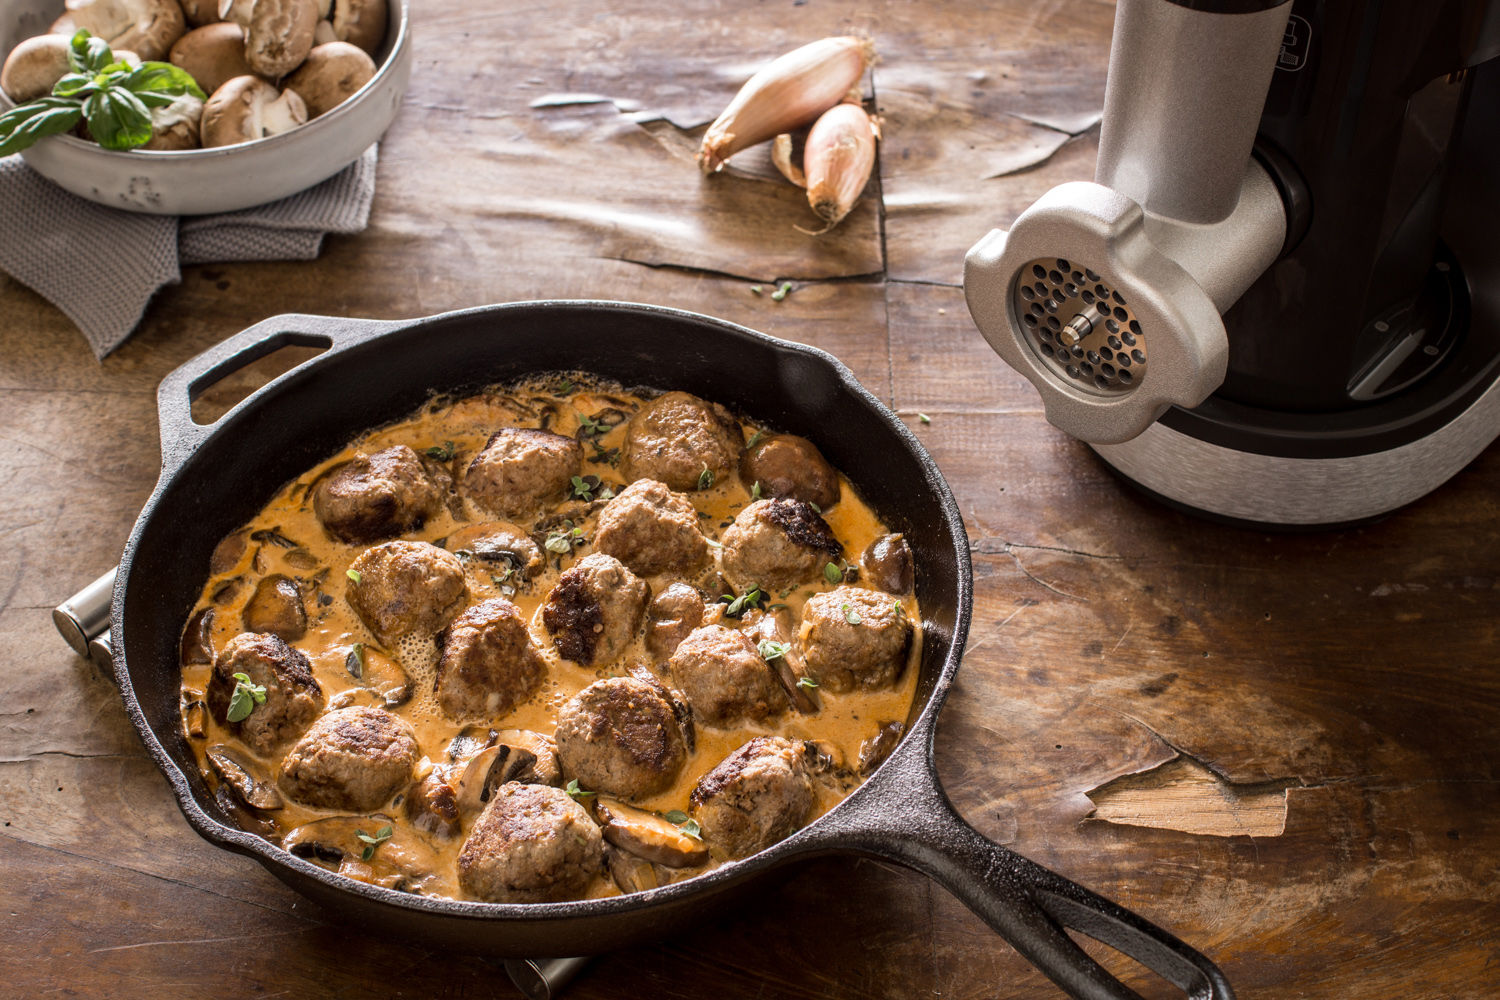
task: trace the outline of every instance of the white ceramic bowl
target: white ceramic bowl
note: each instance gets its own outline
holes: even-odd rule
[[[33,169],[73,193],[111,207],[152,214],[191,215],[235,211],[283,198],[323,181],[350,164],[384,133],[398,112],[408,84],[412,59],[407,0],[387,0],[390,10],[386,37],[375,55],[377,74],[362,90],[336,108],[288,132],[236,146],[180,151],[111,151],[68,134],[44,138],[21,154]],[[0,60],[21,40],[44,32],[63,11],[63,0],[0,0]],[[15,105],[0,93],[0,111]]]

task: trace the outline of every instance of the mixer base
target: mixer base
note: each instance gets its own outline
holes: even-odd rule
[[[1422,437],[1384,451],[1325,458],[1298,458],[1252,453],[1206,442],[1158,422],[1134,439],[1120,444],[1091,446],[1118,476],[1171,506],[1241,526],[1275,530],[1330,530],[1376,520],[1426,495],[1460,471],[1500,435],[1500,382],[1495,382],[1451,420]]]

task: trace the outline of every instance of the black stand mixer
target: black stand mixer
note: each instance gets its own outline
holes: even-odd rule
[[[1234,523],[1295,529],[1327,528],[1375,519],[1424,495],[1454,475],[1500,434],[1500,0],[1120,0],[1117,8],[1095,183],[1061,184],[1021,214],[1008,232],[992,231],[968,253],[964,288],[975,322],[997,352],[1036,386],[1052,424],[1085,441],[1123,478],[1170,504]]]

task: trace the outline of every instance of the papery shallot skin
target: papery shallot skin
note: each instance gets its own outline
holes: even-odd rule
[[[841,104],[824,113],[812,127],[807,139],[804,161],[809,203],[816,214],[827,222],[830,229],[843,219],[854,206],[868,181],[873,168],[878,134],[876,123],[858,104]]]

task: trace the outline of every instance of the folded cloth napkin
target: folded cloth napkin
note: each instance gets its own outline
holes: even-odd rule
[[[180,280],[180,266],[219,262],[316,259],[326,233],[352,234],[366,229],[374,192],[378,146],[372,145],[356,162],[320,184],[276,202],[227,214],[182,217],[139,214],[106,207],[67,192],[26,166],[20,155],[0,159],[0,269],[51,301],[76,324],[100,359],[131,335],[155,291]]]

